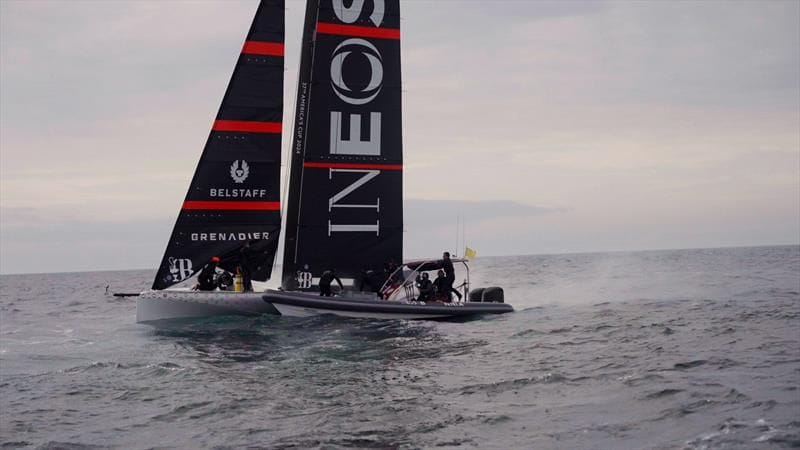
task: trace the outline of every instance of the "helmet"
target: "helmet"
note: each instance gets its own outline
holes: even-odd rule
[[[216,256],[214,256],[209,260],[212,262],[220,262],[220,258]]]

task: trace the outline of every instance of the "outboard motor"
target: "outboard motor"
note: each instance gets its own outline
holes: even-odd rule
[[[482,291],[482,301],[485,302],[504,303],[504,292],[502,288],[494,286],[481,289]]]
[[[482,298],[483,294],[485,288],[477,288],[469,291],[469,296],[468,301],[471,302],[482,302]]]

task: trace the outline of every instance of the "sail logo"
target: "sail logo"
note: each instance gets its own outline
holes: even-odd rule
[[[172,280],[178,282],[183,280],[191,276],[192,272],[192,261],[189,259],[180,259],[172,257],[168,257],[169,266],[169,270]]]
[[[331,87],[334,94],[346,104],[365,109],[380,94],[384,80],[383,58],[378,48],[370,41],[356,37],[352,37],[342,41],[332,50],[330,62]],[[346,118],[343,111],[330,110],[330,141],[329,154],[336,155],[381,156],[381,112],[365,110],[350,112]],[[328,236],[340,232],[368,232],[380,235],[380,220],[366,224],[362,223],[334,224],[332,214],[335,208],[375,209],[376,214],[380,214],[380,197],[376,197],[375,203],[343,203],[344,198],[363,186],[380,174],[380,170],[369,168],[329,168],[329,180],[333,180],[334,175],[342,173],[354,173],[362,175],[339,192],[328,198]],[[355,24],[364,12],[365,0],[351,0],[349,6],[345,6],[344,0],[332,0],[333,10],[338,20],[346,24]],[[368,81],[363,81],[357,86],[346,81],[344,76],[346,64],[359,64],[358,60],[367,62],[370,70]],[[382,0],[373,0],[371,13],[369,19],[377,28],[383,23],[386,3]],[[368,121],[368,132],[362,132],[362,123]],[[349,121],[349,136],[345,137],[344,129]]]
[[[332,179],[334,173],[361,173],[363,175],[344,189],[329,199],[328,204],[328,210],[329,214],[336,208],[374,208],[377,214],[380,212],[380,197],[376,198],[375,204],[362,204],[342,203],[339,201],[380,174],[380,170],[346,169],[329,169],[329,179]],[[374,224],[334,224],[329,218],[328,223],[328,236],[335,232],[373,232],[379,235],[379,221]]]
[[[308,271],[297,271],[297,279],[298,287],[302,289],[309,289],[312,285],[312,273]]]
[[[343,22],[349,24],[355,23],[361,15],[364,5],[364,0],[351,0],[351,5],[348,7],[344,5],[344,0],[332,0],[332,4],[334,12],[337,18]],[[379,27],[383,21],[385,10],[385,4],[384,0],[373,0],[373,10],[370,19],[376,27]]]
[[[334,50],[330,68],[331,82],[337,96],[347,103],[354,105],[363,105],[373,100],[381,90],[383,78],[382,58],[377,48],[365,39],[351,38],[340,43]],[[344,81],[342,70],[346,58],[354,52],[360,52],[369,62],[371,71],[370,80],[360,93],[352,90]]]
[[[215,242],[222,241],[247,241],[254,240],[269,239],[270,233],[266,231],[262,232],[225,232],[191,233],[190,236],[191,241],[196,242],[202,242],[211,241]]]
[[[242,183],[248,178],[249,174],[249,167],[248,163],[244,160],[237,160],[232,163],[230,170],[230,174],[232,178],[235,183]]]
[[[267,190],[265,189],[225,188],[209,188],[209,196],[215,198],[265,198],[267,195]]]

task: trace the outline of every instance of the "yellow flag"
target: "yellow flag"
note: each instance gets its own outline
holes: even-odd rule
[[[469,247],[465,247],[464,256],[467,258],[476,258],[477,254],[477,252],[473,249]]]

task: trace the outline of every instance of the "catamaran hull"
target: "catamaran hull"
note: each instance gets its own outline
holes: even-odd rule
[[[263,301],[271,304],[283,315],[294,317],[306,317],[325,314],[356,318],[417,320],[424,319],[440,319],[475,316],[487,314],[499,314],[513,312],[513,306],[502,303],[482,303],[476,302],[456,303],[444,305],[440,304],[416,304],[374,300],[351,299],[338,297],[321,297],[310,294],[268,290],[263,296]]]
[[[263,293],[239,293],[220,291],[205,292],[201,291],[165,291],[146,291],[140,294],[137,303],[137,323],[143,323],[164,320],[208,317],[234,315],[253,316],[264,314],[279,314],[277,310],[270,304],[262,300]]]

